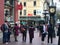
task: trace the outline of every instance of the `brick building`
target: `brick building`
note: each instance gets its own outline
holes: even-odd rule
[[[4,24],[4,0],[0,0],[0,26],[3,22]]]
[[[9,21],[10,23],[14,23],[18,21],[18,17],[17,19],[18,15],[17,7],[18,1],[16,0],[0,0],[0,25],[3,24],[5,20]]]

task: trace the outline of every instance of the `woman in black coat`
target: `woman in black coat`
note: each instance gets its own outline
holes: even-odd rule
[[[29,28],[29,33],[30,43],[32,43],[32,39],[34,38],[34,28],[35,27],[31,26]]]
[[[60,23],[59,25],[57,35],[59,36],[58,43],[58,45],[60,45]]]

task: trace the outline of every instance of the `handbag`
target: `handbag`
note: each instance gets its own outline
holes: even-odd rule
[[[24,28],[21,28],[20,32],[21,31],[22,34],[25,30]]]

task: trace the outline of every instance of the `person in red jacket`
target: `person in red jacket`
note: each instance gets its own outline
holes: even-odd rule
[[[18,41],[17,38],[17,37],[19,34],[18,30],[19,28],[19,27],[16,23],[13,30],[14,34],[14,36],[16,43]]]

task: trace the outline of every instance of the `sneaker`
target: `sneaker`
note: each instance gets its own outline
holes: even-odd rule
[[[15,40],[15,42],[18,42],[18,40]]]
[[[5,43],[8,44],[8,42]]]

